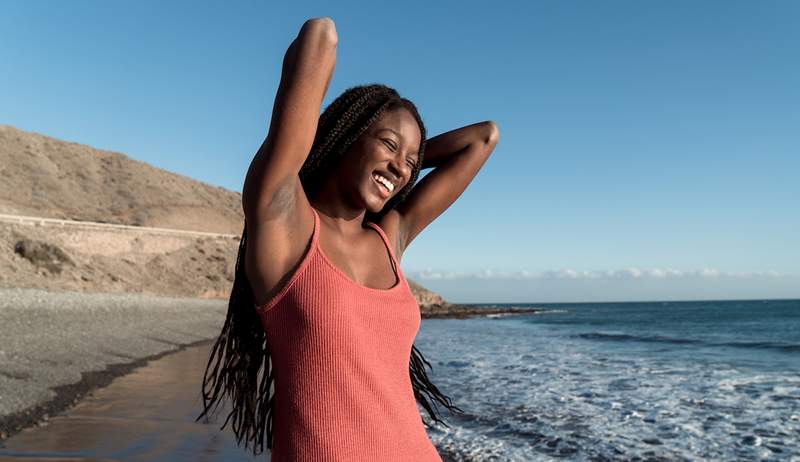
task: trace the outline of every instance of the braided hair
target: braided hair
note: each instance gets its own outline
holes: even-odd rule
[[[246,449],[252,440],[254,455],[263,452],[265,429],[267,434],[267,447],[272,449],[275,396],[269,394],[274,378],[270,351],[260,319],[254,307],[254,297],[244,270],[244,258],[247,238],[245,225],[241,236],[235,268],[235,275],[225,322],[213,348],[206,368],[202,385],[203,411],[195,421],[216,411],[225,395],[232,401],[232,409],[222,426],[221,431],[230,420],[238,445],[244,440]],[[384,215],[405,199],[416,181],[423,162],[426,134],[425,127],[415,105],[392,88],[381,84],[352,86],[330,103],[319,117],[317,132],[309,154],[299,172],[301,183],[308,197],[314,197],[324,177],[347,150],[384,112],[402,108],[408,110],[417,121],[421,134],[418,158],[409,181],[379,212],[366,211],[364,221],[379,222]],[[422,405],[433,421],[449,427],[437,414],[438,408],[437,402],[453,413],[463,414],[463,410],[456,406],[429,381],[424,366],[433,367],[412,344],[409,372],[416,401]],[[423,419],[424,426],[431,425]]]

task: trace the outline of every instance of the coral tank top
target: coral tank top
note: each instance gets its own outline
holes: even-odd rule
[[[356,283],[327,258],[319,245],[320,221],[318,213],[313,208],[315,221],[310,246],[286,285],[266,303],[256,307],[271,351],[274,373],[273,443],[271,461],[284,462],[443,461],[426,432],[414,395],[409,372],[409,365],[412,345],[421,323],[420,309],[401,270],[384,231],[375,223],[367,222],[380,236],[386,247],[397,281],[390,289],[371,288]]]

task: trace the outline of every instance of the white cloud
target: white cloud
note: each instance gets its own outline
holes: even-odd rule
[[[536,272],[527,270],[513,271],[501,271],[489,268],[471,272],[434,270],[430,268],[420,271],[407,271],[410,277],[425,280],[493,279],[641,279],[679,279],[734,278],[780,277],[787,276],[774,270],[751,272],[728,272],[710,268],[704,268],[696,270],[680,270],[669,268],[631,268],[604,270],[578,270],[569,268],[557,270],[541,271]]]

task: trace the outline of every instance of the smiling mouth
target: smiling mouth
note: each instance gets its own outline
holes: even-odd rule
[[[382,184],[382,183],[375,179],[374,174],[372,177],[372,182],[375,184],[378,191],[382,198],[384,199],[388,198],[391,194],[391,193],[386,186]]]

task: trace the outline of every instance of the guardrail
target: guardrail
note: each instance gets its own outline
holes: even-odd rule
[[[241,235],[233,234],[215,233],[165,228],[147,227],[115,224],[86,221],[69,220],[50,218],[18,215],[0,214],[0,222],[7,222],[27,225],[42,226],[78,227],[100,229],[120,229],[159,234],[172,234],[228,238],[235,239],[240,239]]]

